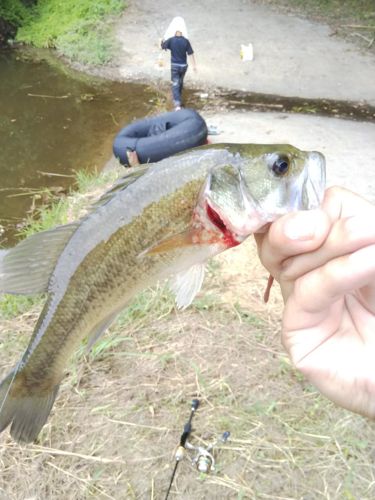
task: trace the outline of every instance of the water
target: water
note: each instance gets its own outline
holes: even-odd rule
[[[370,122],[375,122],[375,107],[370,105],[365,102],[355,102],[326,99],[291,97],[280,96],[268,94],[252,93],[237,91],[226,91],[217,93],[215,105],[226,106],[235,109],[254,111],[308,114],[346,119],[355,121]]]
[[[147,115],[153,108],[154,93],[146,86],[94,80],[67,69],[60,64],[48,62],[43,56],[37,59],[12,51],[0,52],[0,224],[1,228],[0,243],[4,245],[13,243],[17,225],[22,221],[33,202],[33,194],[47,187],[57,190],[65,190],[72,184],[74,171],[79,169],[100,170],[110,158],[113,138],[120,128],[133,120]]]

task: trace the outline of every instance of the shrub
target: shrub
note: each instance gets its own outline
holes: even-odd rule
[[[90,0],[63,0],[40,0],[34,11],[32,20],[21,27],[17,35],[18,40],[44,48],[56,48],[70,59],[91,64],[102,64],[109,61],[115,44],[110,28],[110,16],[119,13],[125,8],[124,0],[101,0],[97,2]]]

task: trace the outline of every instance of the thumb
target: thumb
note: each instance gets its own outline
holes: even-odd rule
[[[307,211],[301,211],[287,214],[274,222],[270,227],[267,233],[263,234],[255,235],[258,247],[258,252],[262,263],[273,276],[279,281],[281,272],[285,269],[285,261],[298,255],[316,250],[325,240],[328,234],[330,227],[330,221],[327,215],[321,209]]]

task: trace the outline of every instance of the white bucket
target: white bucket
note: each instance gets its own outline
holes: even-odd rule
[[[253,49],[253,45],[250,43],[247,45],[245,45],[241,44],[240,55],[241,59],[244,61],[252,61],[254,57]]]

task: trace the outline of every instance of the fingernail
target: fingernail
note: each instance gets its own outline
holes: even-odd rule
[[[286,220],[284,227],[284,233],[286,237],[292,240],[308,240],[313,239],[316,233],[317,222],[317,218],[316,211],[312,210],[313,211],[299,212],[294,214],[290,219]]]

